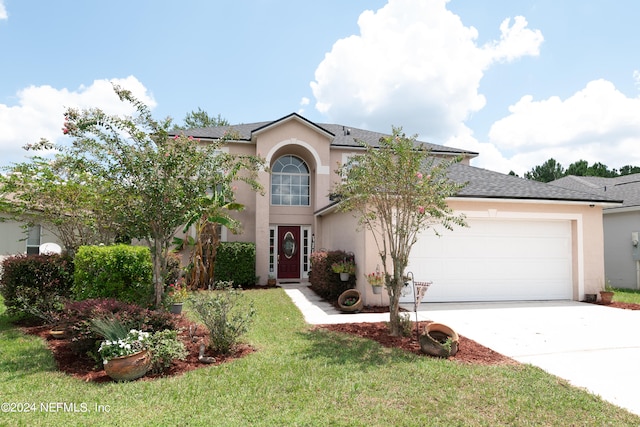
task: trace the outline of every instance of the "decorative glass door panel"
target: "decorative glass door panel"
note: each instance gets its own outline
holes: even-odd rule
[[[300,279],[300,226],[278,226],[278,260],[277,277],[280,279]]]

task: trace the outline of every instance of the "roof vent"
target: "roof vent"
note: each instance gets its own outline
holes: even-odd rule
[[[345,136],[347,136],[351,134],[351,129],[347,128],[343,126],[343,132]]]

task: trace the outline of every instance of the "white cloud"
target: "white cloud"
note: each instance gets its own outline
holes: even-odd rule
[[[299,104],[302,107],[298,109],[297,113],[300,115],[304,115],[305,111],[305,106],[309,105],[310,101],[310,99],[306,97],[302,97]]]
[[[540,32],[528,29],[525,18],[516,17],[511,27],[508,19],[501,24],[501,39],[479,47],[476,42],[478,34],[476,28],[464,26],[459,17],[445,8],[448,0],[389,0],[387,5],[375,12],[364,11],[358,21],[361,33],[337,41],[316,69],[315,80],[311,85],[318,110],[332,120],[381,131],[390,131],[391,125],[402,126],[408,134],[419,133],[422,140],[443,141],[460,136],[469,139],[464,122],[473,113],[485,107],[485,97],[477,91],[484,72],[492,64],[499,61],[510,61],[525,55],[537,55],[543,39]]]
[[[130,114],[134,111],[129,105],[121,102],[113,91],[111,82],[129,90],[140,100],[152,108],[157,104],[148,90],[135,77],[130,76],[124,79],[102,80],[96,80],[89,86],[80,86],[76,91],[70,91],[66,88],[58,89],[48,86],[30,86],[17,93],[17,104],[11,106],[0,103],[0,150],[2,154],[1,164],[6,165],[11,163],[24,161],[26,152],[21,148],[27,144],[36,142],[41,138],[46,138],[51,141],[60,143],[68,139],[61,131],[63,124],[63,113],[67,107],[83,108],[98,107],[110,114]]]
[[[625,165],[640,165],[640,98],[629,98],[615,88],[611,82],[602,79],[589,82],[582,90],[563,100],[556,96],[537,101],[530,95],[524,96],[515,104],[509,108],[510,115],[494,123],[489,133],[489,141],[509,157],[509,153],[517,153],[510,156],[509,167],[521,175],[536,165],[540,165],[552,157],[562,164],[565,168],[575,161],[583,159],[591,163],[600,162],[611,168],[618,168]],[[506,173],[510,169],[496,169]]]
[[[8,18],[8,14],[3,0],[0,0],[0,20],[7,20]]]

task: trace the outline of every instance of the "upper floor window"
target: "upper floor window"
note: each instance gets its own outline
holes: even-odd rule
[[[298,206],[310,206],[310,179],[309,168],[303,160],[295,156],[289,155],[285,155],[276,160],[271,169],[271,201],[272,205]]]

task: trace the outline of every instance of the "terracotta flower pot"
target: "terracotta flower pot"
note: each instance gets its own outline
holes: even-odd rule
[[[360,311],[363,307],[363,301],[361,297],[360,292],[354,289],[350,289],[343,292],[338,298],[338,306],[341,311],[351,313],[355,313]],[[355,303],[351,305],[344,305],[345,301],[351,298],[356,299]]]
[[[145,375],[150,367],[151,363],[151,356],[148,350],[142,350],[142,351],[129,355],[114,358],[104,362],[104,369],[108,376],[117,381],[127,381],[139,378]]]
[[[600,291],[600,293],[602,304],[608,305],[611,304],[614,293],[615,292],[609,291]]]
[[[458,350],[459,336],[453,329],[443,324],[434,322],[427,325],[424,332],[419,338],[419,342],[423,353],[438,357],[445,357],[454,356]]]

